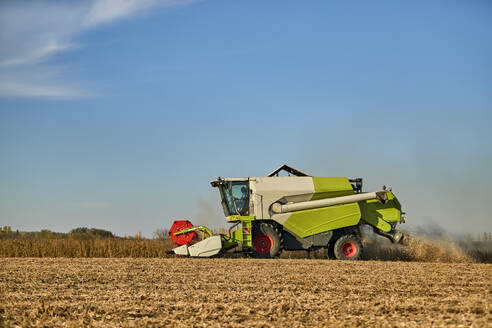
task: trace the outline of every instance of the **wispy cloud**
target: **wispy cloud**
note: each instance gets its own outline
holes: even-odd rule
[[[124,17],[141,10],[147,9],[155,5],[160,1],[156,0],[101,0],[94,3],[88,14],[84,20],[84,26],[87,27],[95,26],[110,22]]]
[[[31,64],[39,62],[59,53],[65,51],[75,48],[75,45],[70,43],[60,43],[56,40],[50,40],[44,44],[39,47],[31,49],[32,50],[22,55],[9,58],[6,58],[0,62],[0,68],[17,66],[20,65]]]
[[[14,64],[16,66],[0,69],[0,97],[31,98],[70,99],[91,97],[95,95],[86,90],[75,81],[70,81],[65,77],[66,73],[66,69],[59,65],[37,64]]]
[[[0,97],[29,97],[74,98],[86,97],[91,94],[66,75],[62,67],[51,62],[54,57],[62,53],[75,50],[82,46],[76,42],[77,37],[88,30],[145,12],[149,9],[156,6],[172,6],[186,4],[192,1],[186,0],[93,0],[89,1],[62,2],[58,1],[0,1]]]
[[[60,86],[61,85],[54,85],[50,86],[48,85],[30,84],[30,82],[25,82],[21,81],[20,83],[17,81],[12,82],[8,81],[0,81],[0,96],[7,97],[32,97],[55,98],[76,98],[80,97],[84,98],[88,96],[88,94],[85,94],[78,90],[73,90],[73,88]]]

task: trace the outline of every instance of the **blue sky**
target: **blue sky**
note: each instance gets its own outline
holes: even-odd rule
[[[49,229],[62,232],[78,226],[105,228],[121,235],[142,232],[149,237],[156,228],[168,227],[174,218],[185,218],[214,227],[224,225],[217,192],[208,182],[218,176],[262,176],[285,162],[313,175],[364,177],[366,190],[378,189],[382,184],[391,185],[406,210],[409,225],[422,226],[435,222],[453,233],[492,231],[490,211],[492,168],[491,134],[492,110],[492,5],[486,1],[375,1],[212,1],[94,0],[90,1],[2,1],[0,9],[0,224],[23,230]]]

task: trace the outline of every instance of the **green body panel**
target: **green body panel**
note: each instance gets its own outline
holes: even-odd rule
[[[343,196],[355,194],[354,193],[352,186],[347,178],[339,177],[312,177],[315,191],[315,193],[310,200],[315,200],[327,198]]]
[[[175,237],[176,236],[184,234],[191,232],[195,232],[197,231],[201,233],[202,235],[201,234],[202,239],[204,239],[213,236],[212,232],[207,228],[203,226],[192,226],[194,227],[184,229],[174,233]]]
[[[315,234],[358,224],[361,216],[358,204],[356,203],[338,205],[315,209],[293,212],[289,218],[284,222],[284,227],[303,238]]]
[[[231,216],[227,216],[226,219],[227,222],[241,222],[245,216],[237,215],[229,215]]]
[[[225,250],[229,249],[238,245],[239,243],[234,237],[236,236],[232,235],[225,235],[221,234],[221,236],[222,248]]]
[[[247,216],[233,215],[226,218],[227,222],[240,222],[240,227],[233,231],[228,235],[223,235],[223,244],[225,240],[225,242],[229,245],[235,246],[240,244],[244,249],[248,249],[252,247],[252,221],[255,220],[255,216]]]
[[[382,218],[375,215],[372,215],[364,217],[363,221],[385,232],[390,232],[391,230],[391,225],[386,221],[382,219]]]
[[[401,218],[401,206],[399,202],[392,192],[387,192],[388,200],[383,204],[375,200],[370,200],[362,202],[358,202],[360,207],[363,221],[385,232],[389,232],[391,229],[390,223],[396,222],[400,222]]]
[[[303,238],[315,234],[358,224],[361,216],[359,206],[355,203],[349,203],[327,207],[293,212],[290,216],[284,223],[285,228]],[[354,194],[353,188],[347,178],[339,177],[312,177],[315,191],[310,200],[315,200],[350,195]]]
[[[246,219],[241,222],[242,238],[242,243],[243,249],[246,248],[251,248],[252,246],[252,221],[256,217],[248,216],[247,219]]]
[[[290,216],[284,223],[285,228],[303,238],[319,233],[342,228],[359,224],[361,217],[364,222],[373,226],[385,232],[391,232],[392,226],[388,223],[400,222],[401,218],[401,206],[394,194],[387,192],[388,200],[384,205],[377,200],[371,200],[354,203],[351,203],[301,211],[293,212]]]

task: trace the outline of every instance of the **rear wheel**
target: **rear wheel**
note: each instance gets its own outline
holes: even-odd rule
[[[343,235],[335,242],[333,250],[336,259],[343,260],[359,260],[361,257],[363,248],[360,240],[357,236],[353,234]]]
[[[253,256],[257,258],[271,258],[278,257],[282,251],[283,245],[283,239],[282,235],[277,227],[272,224],[265,223],[262,223],[254,225],[253,230],[253,238],[252,242],[253,250]]]

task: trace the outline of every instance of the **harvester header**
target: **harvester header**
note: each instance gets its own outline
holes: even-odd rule
[[[170,252],[177,254],[191,256],[212,256],[219,255],[230,249],[257,257],[278,257],[283,249],[290,250],[313,250],[326,247],[332,256],[339,259],[355,260],[360,258],[362,250],[360,225],[371,225],[375,232],[395,242],[399,242],[403,235],[395,226],[403,221],[400,203],[391,191],[383,190],[372,192],[362,192],[362,178],[351,179],[340,177],[314,177],[284,164],[265,177],[231,178],[218,178],[211,182],[212,187],[218,188],[226,221],[234,224],[228,234],[212,235],[206,227],[195,227],[188,221],[175,221],[170,231],[171,237],[179,246]],[[280,171],[285,171],[289,176],[279,176]]]

